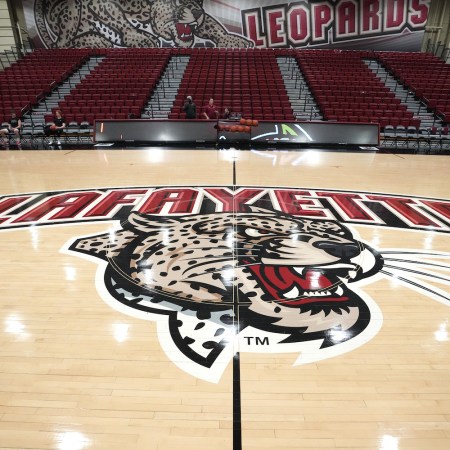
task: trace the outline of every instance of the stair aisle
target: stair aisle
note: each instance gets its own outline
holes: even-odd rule
[[[400,100],[402,104],[406,106],[408,111],[412,112],[415,118],[420,119],[420,128],[426,128],[434,126],[441,126],[442,124],[436,117],[434,114],[427,111],[427,107],[420,101],[415,99],[414,94],[410,92],[407,88],[387,72],[385,68],[376,60],[372,59],[368,60],[363,60],[368,67],[395,95]]]
[[[304,121],[317,120],[323,120],[323,118],[305,79],[295,59],[296,58],[282,56],[277,58],[277,62],[280,70],[293,111],[296,120]]]
[[[24,116],[24,132],[31,131],[34,129],[42,130],[45,124],[45,115],[52,115],[52,109],[57,107],[59,102],[63,100],[83,79],[101,63],[104,57],[91,57],[83,65],[66,80],[40,102],[38,106],[33,108],[30,113]]]
[[[175,56],[170,59],[170,61],[165,71],[151,97],[147,104],[145,106],[140,118],[151,119],[167,119],[171,110],[178,92],[179,87],[190,58],[189,56]]]

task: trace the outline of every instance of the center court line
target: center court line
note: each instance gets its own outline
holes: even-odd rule
[[[241,389],[240,366],[240,353],[238,348],[233,357],[233,450],[242,450],[242,430],[241,407]],[[238,290],[236,284],[233,284],[233,307],[234,311],[235,345],[239,345],[240,320],[239,315],[239,301]],[[233,158],[233,177],[232,184],[233,194],[234,194],[236,189],[236,162]],[[237,252],[237,241],[233,240],[233,259],[236,258]],[[233,216],[236,214],[235,196],[233,195]],[[235,235],[236,229],[236,224],[233,227],[233,235]]]

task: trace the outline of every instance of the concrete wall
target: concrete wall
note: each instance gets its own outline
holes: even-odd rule
[[[8,7],[7,0],[0,0],[0,52],[3,52],[5,50],[9,50],[11,47],[16,45],[15,42],[13,28]]]
[[[432,0],[431,7],[429,13],[422,46],[422,51],[429,51],[445,58],[448,52],[445,50],[450,48],[450,1],[446,0]]]

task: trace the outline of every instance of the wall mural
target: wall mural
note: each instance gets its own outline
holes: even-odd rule
[[[162,40],[176,47],[193,47],[196,37],[209,40],[217,47],[248,47],[254,45],[248,39],[231,33],[217,20],[205,12],[202,0],[157,0],[153,1],[137,0],[122,2],[107,0],[36,0],[34,9],[37,28],[43,42],[49,47],[159,47]]]
[[[329,47],[353,49],[395,50],[413,51],[420,49],[431,0],[342,0],[285,2],[277,0],[256,1],[252,0],[136,0],[125,1],[109,0],[23,0],[24,12],[30,36],[36,46],[44,46],[49,48],[68,47],[177,47],[181,48],[198,47],[229,47],[284,48]]]

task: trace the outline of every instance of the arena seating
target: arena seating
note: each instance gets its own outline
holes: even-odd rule
[[[403,84],[413,91],[416,97],[421,99],[427,104],[428,108],[436,113],[446,122],[450,123],[450,66],[434,55],[423,53],[397,52],[377,52],[377,56],[380,62]]]
[[[95,119],[128,119],[130,114],[139,118],[148,97],[154,89],[168,62],[170,54],[170,50],[146,48],[147,49],[108,49],[105,54],[106,58],[75,88],[56,107],[62,110],[68,123],[73,121],[79,124],[85,122],[92,125]],[[52,121],[52,115],[44,117],[46,121]]]
[[[214,98],[215,103],[222,112],[226,106],[233,112],[239,113],[246,118],[273,120],[295,120],[278,65],[273,51],[269,50],[252,51],[220,48],[221,49],[209,49],[199,52],[190,52],[190,61],[188,65],[169,118],[177,119],[185,117],[182,107],[187,95],[191,95],[197,105],[199,114],[203,106],[208,103],[210,98]]]
[[[180,119],[185,118],[182,107],[186,97],[191,94],[197,104],[199,115],[202,108],[212,96],[222,112],[225,106],[247,118],[260,120],[295,121],[294,115],[276,57],[295,58],[326,121],[379,123],[382,131],[394,129],[396,147],[399,141],[420,138],[431,148],[433,143],[449,142],[448,133],[445,122],[450,123],[450,67],[435,56],[423,53],[325,50],[194,48],[137,48],[133,49],[38,49],[0,72],[0,122],[8,120],[12,109],[21,117],[79,68],[91,56],[105,56],[104,60],[58,104],[68,123],[92,125],[95,119],[126,119],[140,116],[172,56],[189,55],[190,60],[182,79],[169,118]],[[420,120],[414,117],[387,86],[363,62],[367,58],[376,59],[444,121],[436,133],[420,126]],[[49,121],[53,118],[49,114],[44,120]]]
[[[68,77],[81,66],[91,53],[90,49],[57,49],[49,50],[39,48],[0,72],[0,121],[9,120],[12,109],[20,117],[36,104],[58,84]]]
[[[396,127],[400,125],[406,128],[410,126],[419,127],[421,121],[413,118],[413,114],[407,110],[405,106],[400,104],[400,100],[389,90],[363,62],[361,52],[328,50],[320,51],[300,51],[296,53],[296,59],[313,93],[325,119],[341,122],[378,122],[382,128],[388,125]]]

